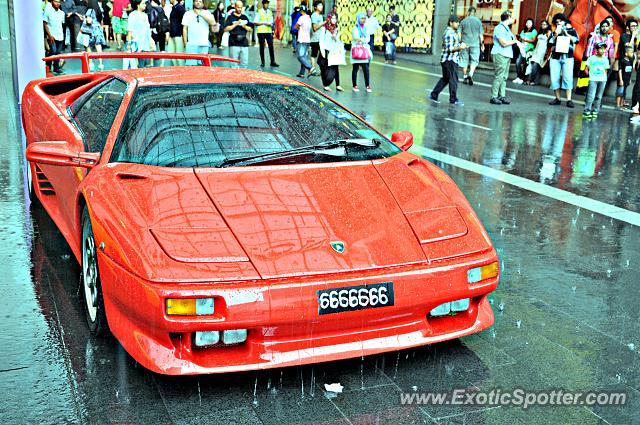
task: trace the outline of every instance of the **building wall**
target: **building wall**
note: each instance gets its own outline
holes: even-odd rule
[[[358,12],[366,12],[367,7],[373,7],[375,15],[382,25],[388,12],[389,8],[392,4],[396,4],[396,11],[401,21],[401,29],[399,38],[396,42],[396,46],[418,51],[431,52],[433,42],[432,37],[435,0],[412,0],[400,1],[376,0],[335,0],[339,16],[339,24],[342,40],[346,43],[351,43],[351,34],[355,24],[355,18]],[[375,44],[382,45],[382,32],[376,33]]]

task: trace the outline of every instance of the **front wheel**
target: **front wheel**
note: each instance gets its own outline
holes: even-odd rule
[[[81,241],[82,255],[82,279],[83,295],[85,310],[85,316],[91,334],[95,335],[99,335],[108,329],[98,266],[96,246],[92,228],[91,221],[87,207],[85,206],[82,213],[82,237]]]

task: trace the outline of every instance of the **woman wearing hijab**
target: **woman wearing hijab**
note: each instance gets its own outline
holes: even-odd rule
[[[341,45],[340,40],[339,32],[337,24],[337,18],[334,14],[330,12],[327,17],[320,39],[320,53],[317,60],[320,68],[323,85],[325,91],[331,91],[330,87],[331,83],[335,80],[337,91],[344,91],[340,85],[339,65],[329,65],[328,61],[330,52],[332,51]],[[342,54],[344,58],[344,50]]]
[[[352,32],[351,60],[352,66],[352,83],[354,92],[360,92],[357,83],[358,69],[362,68],[364,74],[366,90],[369,94],[372,91],[369,78],[369,65],[372,55],[369,46],[369,35],[365,25],[367,15],[361,12],[356,15],[356,24]],[[362,49],[367,49],[368,55],[366,58],[357,54],[356,51],[362,51]],[[357,58],[353,58],[355,54]]]

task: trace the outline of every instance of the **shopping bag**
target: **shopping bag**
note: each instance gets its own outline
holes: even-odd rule
[[[228,32],[224,32],[222,36],[221,42],[221,46],[225,47],[229,47],[229,41],[230,33]]]
[[[357,60],[369,60],[371,57],[371,53],[368,47],[361,44],[360,44],[353,46],[351,50],[351,55],[352,59]]]
[[[338,43],[329,53],[327,58],[328,66],[335,66],[346,65],[346,61],[345,54],[344,44]]]

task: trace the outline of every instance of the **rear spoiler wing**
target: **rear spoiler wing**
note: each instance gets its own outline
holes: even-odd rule
[[[42,59],[44,62],[48,62],[58,60],[81,60],[82,66],[82,73],[90,73],[90,60],[95,59],[164,59],[187,60],[196,60],[201,61],[202,66],[210,67],[213,62],[221,62],[240,63],[239,59],[233,59],[228,57],[216,55],[206,54],[178,53],[152,52],[78,52],[49,56]]]

